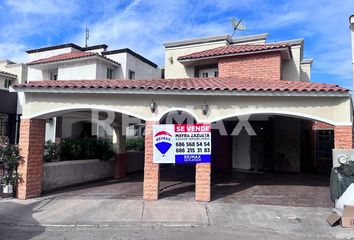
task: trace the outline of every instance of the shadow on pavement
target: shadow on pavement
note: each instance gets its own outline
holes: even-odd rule
[[[45,227],[40,225],[40,223],[34,218],[34,214],[41,211],[42,202],[37,202],[26,204],[26,201],[22,201],[24,204],[13,202],[18,200],[0,200],[0,239],[11,240],[9,239],[24,240],[31,239],[41,234],[45,231]]]

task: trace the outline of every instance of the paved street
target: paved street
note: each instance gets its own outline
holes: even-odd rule
[[[252,174],[225,174],[213,178],[213,201],[209,203],[194,202],[194,184],[190,177],[194,174],[185,169],[179,169],[174,176],[168,169],[161,172],[161,199],[157,201],[142,201],[142,174],[130,175],[127,179],[100,181],[46,194],[39,198],[24,201],[16,199],[0,199],[0,239],[168,239],[234,239],[238,237],[242,239],[313,239],[354,238],[354,231],[342,228],[338,226],[331,228],[325,220],[331,212],[327,180],[317,176],[297,175],[287,175],[287,179],[282,175]]]
[[[212,203],[205,203],[182,201],[160,200],[156,202],[148,202],[141,200],[116,199],[85,197],[80,196],[64,197],[57,196],[53,198],[39,198],[25,201],[17,200],[0,200],[0,217],[1,239],[85,239],[89,238],[98,239],[163,239],[171,235],[173,239],[197,238],[202,239],[213,239],[217,238],[230,239],[239,236],[245,239],[308,239],[354,238],[354,231],[337,226],[332,228],[327,224],[326,218],[331,211],[327,208],[292,207],[210,202]]]

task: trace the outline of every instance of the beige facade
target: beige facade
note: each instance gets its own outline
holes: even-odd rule
[[[2,60],[4,61],[0,61],[0,71],[2,71],[13,74],[17,76],[13,84],[21,83],[25,83],[27,79],[27,67],[25,64],[21,63],[16,63],[9,60]]]
[[[75,93],[75,91],[68,92],[56,93],[45,92],[37,93],[25,93],[26,97],[26,103],[24,106],[22,118],[42,118],[46,119],[60,115],[66,112],[94,109],[123,113],[147,121],[158,121],[167,113],[176,110],[184,111],[192,115],[199,122],[213,122],[237,116],[257,114],[269,115],[270,114],[292,116],[301,118],[321,121],[334,125],[338,125],[342,126],[351,125],[352,120],[351,109],[351,102],[347,93],[330,95],[326,96],[307,95],[299,96],[294,95],[274,96],[259,96],[250,94],[246,96],[191,95],[189,96],[177,94],[171,98],[172,93],[160,95],[157,93],[153,93],[157,108],[156,112],[152,113],[149,107],[151,102],[151,95],[142,93],[138,94],[117,94],[111,93],[95,94],[94,98],[92,97],[93,93]],[[210,107],[209,113],[206,116],[202,114],[202,106],[206,101]],[[17,91],[22,92],[18,88]]]

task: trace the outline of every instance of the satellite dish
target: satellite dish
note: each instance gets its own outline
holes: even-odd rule
[[[232,18],[231,23],[233,27],[233,34],[230,36],[233,37],[237,30],[243,31],[247,29],[246,28],[241,22],[242,22],[242,18],[241,20],[238,20],[234,18]]]

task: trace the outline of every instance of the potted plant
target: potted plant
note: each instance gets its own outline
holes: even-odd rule
[[[17,169],[19,164],[21,160],[21,155],[20,157],[18,146],[9,143],[9,139],[6,137],[0,137],[0,162],[3,164],[4,168],[4,175],[2,179],[3,191],[5,193],[13,193],[15,197],[15,193],[14,189],[16,189],[19,179],[19,175]]]

